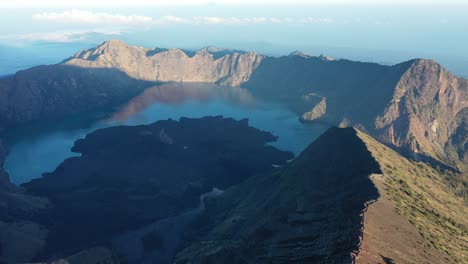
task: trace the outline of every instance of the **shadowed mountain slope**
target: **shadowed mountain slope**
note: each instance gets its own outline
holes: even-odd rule
[[[288,104],[295,105],[297,111],[301,114],[310,110],[315,104],[324,99],[326,103],[326,112],[314,119],[322,119],[330,123],[337,124],[345,120],[350,123],[363,125],[367,127],[372,127],[375,119],[392,97],[394,88],[403,74],[410,66],[412,62],[408,62],[393,66],[385,66],[373,63],[364,63],[345,60],[325,61],[315,57],[307,57],[296,55],[277,58],[269,58],[265,59],[249,80],[243,85],[257,95],[275,100],[283,101]]]
[[[463,171],[468,162],[467,158],[468,126],[467,122],[468,96],[468,80],[454,76],[434,61],[418,59],[391,66],[342,60],[332,61],[325,61],[315,57],[306,57],[297,55],[277,58],[265,58],[249,80],[243,85],[260,97],[278,100],[287,104],[301,115],[304,121],[317,121],[344,126],[355,126],[366,131],[384,143],[398,149],[404,154],[417,160],[431,161],[435,164],[447,163]]]
[[[186,248],[178,255],[176,263],[350,263],[353,258],[352,253],[358,251],[361,222],[361,215],[366,203],[378,198],[377,190],[369,179],[369,174],[381,172],[379,167],[361,140],[357,137],[354,129],[345,129],[331,128],[305,150],[294,161],[275,173],[252,177],[209,203],[206,220],[210,225],[204,225],[199,229],[204,231],[199,240]]]
[[[208,209],[204,219],[193,229],[202,231],[194,234],[194,241],[190,243],[177,255],[176,263],[461,263],[466,257],[468,232],[463,198],[454,194],[460,186],[450,185],[456,175],[446,171],[437,171],[424,163],[410,161],[362,132],[351,129],[332,128],[313,143],[297,158],[278,172],[252,177],[208,202]]]
[[[79,112],[85,112],[120,103],[137,94],[147,87],[152,85],[148,82],[133,79],[123,72],[112,68],[82,68],[59,64],[55,65],[40,66],[21,71],[12,76],[0,80],[0,129],[28,121],[62,117]]]
[[[45,247],[47,235],[47,231],[43,226],[33,221],[39,212],[49,206],[47,199],[32,196],[25,194],[23,190],[10,183],[8,175],[3,169],[3,160],[7,153],[0,143],[0,263],[20,263],[29,261],[35,256]]]

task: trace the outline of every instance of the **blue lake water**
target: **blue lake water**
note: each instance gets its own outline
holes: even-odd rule
[[[251,126],[270,132],[278,137],[278,141],[271,144],[281,149],[292,151],[297,155],[310,143],[326,130],[327,126],[319,125],[307,125],[300,123],[296,114],[284,106],[260,101],[254,98],[247,90],[240,88],[223,87],[210,84],[173,83],[149,88],[116,110],[108,112],[93,113],[98,117],[86,122],[67,119],[39,125],[32,128],[24,128],[14,132],[15,136],[6,139],[10,149],[10,153],[5,162],[5,168],[14,183],[20,184],[41,176],[44,172],[51,172],[66,158],[78,155],[69,151],[76,140],[97,129],[119,125],[137,125],[148,124],[169,118],[177,120],[181,117],[198,117],[220,115],[237,119],[248,118]]]

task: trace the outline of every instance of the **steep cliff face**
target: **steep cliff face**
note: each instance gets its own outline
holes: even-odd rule
[[[363,143],[356,135],[356,131],[350,128],[344,129],[332,128],[326,132],[313,143],[296,159],[277,172],[271,174],[255,176],[228,191],[208,204],[207,216],[195,230],[203,230],[198,235],[197,240],[178,254],[175,263],[351,263],[358,249],[361,224],[361,213],[365,208],[365,204],[377,198],[378,194],[368,176],[373,173],[380,173],[379,167]]]
[[[417,158],[421,155],[427,155],[460,167],[467,164],[465,154],[467,150],[466,142],[468,137],[467,132],[468,90],[467,80],[458,78],[444,69],[438,64],[429,60],[415,60],[407,71],[403,74],[395,88],[393,97],[382,114],[376,119],[375,126],[378,139],[384,142],[409,151]]]
[[[110,40],[93,49],[82,51],[76,54],[65,62],[65,64],[88,68],[116,68],[137,79],[152,81],[168,82],[172,81],[179,82],[198,82],[217,83],[230,86],[238,86],[248,80],[255,69],[260,63],[263,58],[263,56],[251,52],[229,51],[224,52],[218,49],[210,48],[201,49],[193,54],[188,54],[180,49],[152,49],[130,46],[118,40]]]

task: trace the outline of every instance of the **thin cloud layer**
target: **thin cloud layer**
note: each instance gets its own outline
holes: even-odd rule
[[[231,25],[254,24],[282,24],[286,23],[293,24],[328,24],[337,22],[333,19],[329,18],[315,18],[311,17],[299,18],[287,18],[265,17],[246,17],[242,18],[236,17],[226,17],[228,18],[221,17],[201,16],[197,16],[192,19],[193,24],[224,24]]]
[[[95,12],[84,10],[80,10],[72,9],[74,10],[59,12],[61,13],[53,12],[45,12],[33,14],[32,19],[38,21],[43,21],[61,23],[67,23],[90,24],[115,24],[134,25],[149,24],[153,23],[153,19],[147,16],[133,15],[129,15],[129,16],[117,14],[113,14],[102,12]]]
[[[105,36],[116,36],[121,34],[121,32],[115,31],[90,30],[92,31],[74,31],[66,32],[68,31],[47,32],[20,34],[4,35],[0,37],[0,43],[7,44],[11,44],[14,46],[22,43],[39,42],[43,41],[44,42],[65,43],[83,41],[87,40],[91,35],[95,34]]]
[[[282,0],[213,0],[211,1],[201,0],[116,0],[41,0],[5,0],[0,2],[0,8],[54,8],[61,7],[65,8],[76,7],[84,8],[113,6],[116,7],[144,7],[167,6],[186,6],[229,5],[242,5],[246,6],[259,5],[267,6],[316,5],[387,5],[391,4],[406,5],[467,5],[466,0],[352,0],[290,0],[286,1]]]
[[[331,18],[317,18],[313,17],[295,18],[260,17],[226,17],[204,16],[187,17],[169,16],[164,16],[157,18],[139,15],[124,15],[73,9],[68,11],[58,12],[45,12],[33,14],[32,19],[37,21],[57,23],[76,24],[111,25],[123,25],[127,26],[150,25],[179,24],[212,24],[231,25],[254,24],[265,24],[269,23],[274,24],[286,23],[309,24],[328,24],[336,22]]]

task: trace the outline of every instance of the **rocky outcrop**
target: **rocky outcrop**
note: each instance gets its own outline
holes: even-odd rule
[[[318,103],[313,107],[311,111],[305,113],[301,116],[301,120],[306,121],[315,121],[323,117],[326,113],[327,106],[326,102],[326,98],[322,98],[319,103]]]
[[[264,57],[252,52],[244,52],[231,50],[216,49],[212,47],[199,50],[193,54],[188,54],[180,49],[152,49],[130,46],[118,40],[110,40],[93,49],[82,51],[76,54],[64,62],[65,64],[87,68],[117,68],[131,77],[137,79],[150,81],[169,82],[194,82],[217,83],[230,86],[238,86],[247,81],[250,77],[252,73]]]
[[[266,175],[255,176],[210,201],[207,206],[207,215],[200,226],[195,226],[193,230],[202,230],[196,240],[178,254],[175,263],[352,263],[353,253],[358,251],[361,222],[361,214],[367,202],[378,198],[378,193],[368,176],[373,173],[380,173],[379,167],[362,141],[358,138],[354,129],[348,128],[343,129],[331,128],[316,140],[293,161],[279,171]]]
[[[458,78],[433,61],[427,60],[415,60],[409,68],[400,79],[395,88],[393,97],[381,115],[376,119],[375,128],[377,137],[380,141],[408,151],[416,159],[424,159],[426,155],[462,168],[467,165],[466,155],[467,147],[466,143],[468,137],[466,133],[462,136],[463,131],[467,132],[468,90],[468,80]]]

